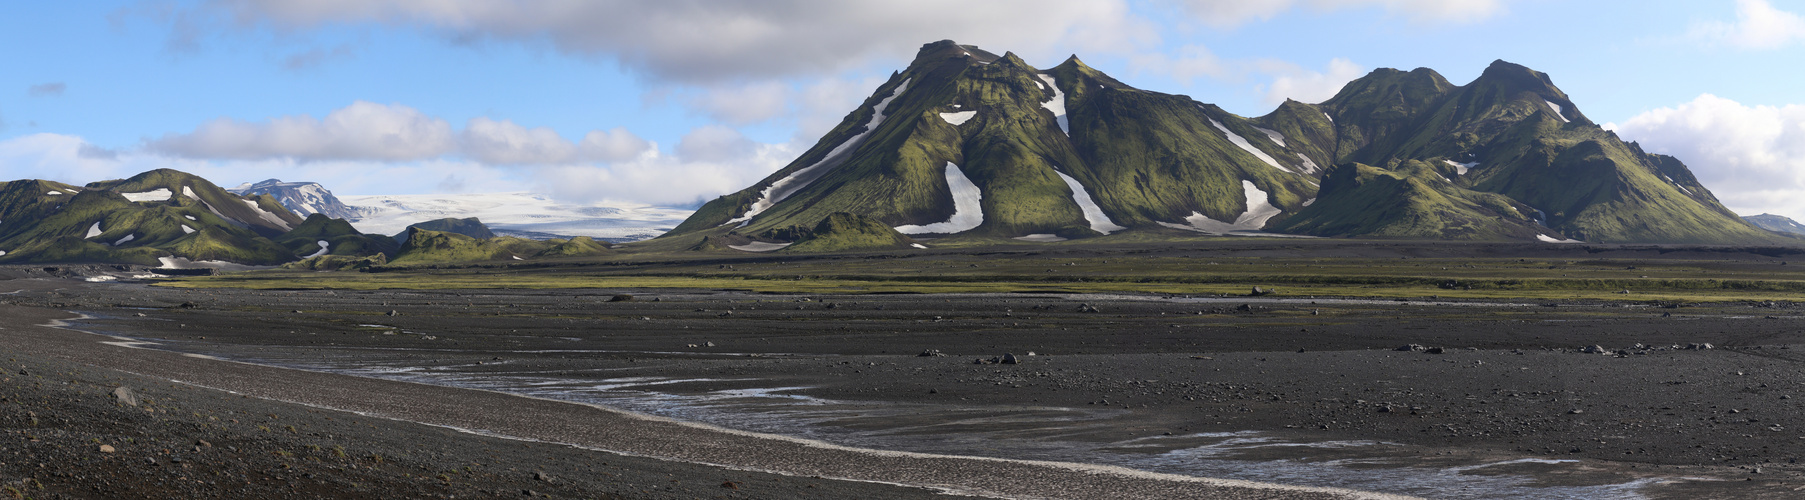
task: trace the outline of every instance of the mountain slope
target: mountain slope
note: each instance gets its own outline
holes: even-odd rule
[[[1314,196],[1320,162],[1283,146],[1283,137],[1263,130],[1255,122],[1184,97],[1134,89],[1073,59],[1043,72],[1010,53],[999,56],[948,41],[925,44],[908,68],[894,75],[822,140],[788,166],[745,190],[712,200],[665,237],[691,239],[734,232],[771,239],[792,227],[811,227],[839,211],[871,218],[907,234],[930,236],[964,235],[1012,237],[1045,232],[1075,239],[1136,227],[1191,223],[1189,219],[1237,221],[1251,211],[1270,207],[1293,211]],[[1206,224],[1200,231],[1230,224],[1237,229],[1259,229],[1275,212],[1247,223]]]
[[[666,236],[668,246],[696,246],[704,238],[796,242],[803,231],[842,211],[877,221],[907,235],[973,240],[1043,233],[1078,239],[1125,230],[1171,227],[1212,234],[1290,231],[1313,235],[1501,240],[1522,239],[1641,243],[1774,243],[1782,241],[1730,214],[1678,159],[1647,153],[1594,124],[1547,75],[1499,60],[1472,82],[1456,86],[1431,69],[1381,69],[1347,84],[1335,97],[1316,105],[1289,100],[1264,117],[1243,118],[1189,97],[1135,89],[1072,58],[1043,72],[1009,53],[999,56],[946,40],[924,45],[914,59],[796,161],[751,187],[711,201]],[[1345,177],[1335,202],[1313,207],[1331,170]]]
[[[1745,220],[1763,229],[1776,232],[1800,235],[1805,235],[1805,225],[1785,216],[1764,213],[1758,215],[1741,217]]]
[[[269,195],[286,208],[303,217],[315,214],[322,214],[335,219],[358,219],[367,215],[374,210],[368,208],[351,206],[344,203],[322,185],[312,182],[284,182],[277,179],[270,179],[254,183],[245,183],[228,191],[242,196]]]

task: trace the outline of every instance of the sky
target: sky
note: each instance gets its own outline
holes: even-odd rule
[[[1371,69],[1428,67],[1463,85],[1498,58],[1545,72],[1587,116],[1653,152],[1676,155],[1731,209],[1741,214],[1776,213],[1805,220],[1805,60],[1805,1],[1299,0],[763,0],[732,2],[705,0],[100,0],[15,3],[0,26],[0,179],[40,178],[80,184],[166,167],[192,172],[228,187],[270,178],[321,182],[336,193],[357,195],[532,191],[573,202],[627,202],[686,207],[746,187],[784,166],[836,125],[925,43],[948,38],[1050,68],[1071,55],[1137,88],[1190,96],[1244,116],[1265,115],[1286,98],[1318,103]]]

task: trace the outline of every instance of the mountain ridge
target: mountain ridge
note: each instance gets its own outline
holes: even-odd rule
[[[813,227],[837,212],[866,217],[918,237],[968,239],[1054,234],[1061,238],[1103,237],[1114,232],[1176,228],[1213,235],[1271,232],[1333,237],[1734,244],[1782,242],[1727,210],[1676,158],[1650,154],[1593,123],[1547,74],[1496,59],[1473,82],[1456,86],[1430,68],[1373,70],[1319,105],[1287,100],[1265,116],[1242,117],[1186,96],[1137,89],[1085,65],[1075,54],[1051,69],[1036,69],[1009,51],[1000,55],[945,40],[924,45],[907,68],[897,72],[794,162],[746,189],[709,201],[662,239],[741,235],[777,241],[792,228]],[[1340,188],[1384,192],[1344,192],[1315,206],[1332,172],[1347,172]],[[1400,205],[1384,197],[1422,197]]]

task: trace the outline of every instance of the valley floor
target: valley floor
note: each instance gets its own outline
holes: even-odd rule
[[[186,289],[34,278],[6,281],[11,314],[34,319],[67,310],[89,315],[74,327],[154,343],[124,359],[169,351],[313,370],[298,380],[327,382],[320,389],[369,383],[320,378],[335,373],[597,404],[746,430],[801,436],[847,445],[941,454],[1113,464],[1155,471],[1435,497],[1541,496],[1689,498],[1784,497],[1805,485],[1805,415],[1795,410],[1805,391],[1805,308],[1788,301],[1679,302],[1575,299],[1351,299],[1155,294],[815,294],[660,288],[353,290]],[[812,491],[803,482],[862,497],[906,497],[928,490],[751,473],[507,441],[258,400],[218,401],[218,394],[92,367],[110,360],[32,356],[23,345],[10,363],[56,375],[8,383],[18,405],[3,405],[14,437],[25,454],[140,468],[141,457],[70,452],[147,433],[170,443],[208,434],[259,458],[238,472],[316,485],[317,491],[356,492],[347,484],[461,495],[521,488],[568,496],[666,494],[634,486],[671,473],[678,496],[793,496]],[[16,423],[23,412],[54,413],[57,399],[94,405],[126,425],[49,434]],[[5,458],[0,470],[83,496],[102,469],[57,476],[43,459]],[[103,394],[118,383],[143,385],[171,415],[113,408]],[[891,482],[944,488],[983,483],[951,468]],[[706,444],[629,453],[702,461]],[[291,421],[261,417],[266,406],[284,419],[301,418],[335,439],[281,431]],[[161,443],[133,453],[203,459],[190,445]],[[554,425],[545,440],[567,442],[588,432]],[[377,425],[380,431],[333,425],[325,417]],[[343,444],[349,460],[305,447],[316,443],[324,449]],[[762,470],[791,470],[819,460],[804,458]],[[361,458],[377,454],[406,465],[383,466]],[[557,483],[533,482],[531,471],[546,469]],[[727,480],[766,489],[725,489]],[[983,363],[1008,353],[1017,364]],[[1644,272],[1678,272],[1643,262]],[[1754,259],[1724,267],[1773,265]]]

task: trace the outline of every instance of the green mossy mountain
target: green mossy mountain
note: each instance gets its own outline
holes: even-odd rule
[[[1500,195],[1458,188],[1427,163],[1411,159],[1393,170],[1353,163],[1337,166],[1324,177],[1320,197],[1314,203],[1283,222],[1273,230],[1293,234],[1328,236],[1410,239],[1477,240],[1533,240],[1552,232],[1538,225],[1529,208]]]
[[[97,182],[81,187],[41,180],[22,180],[0,183],[0,252],[0,263],[88,262],[160,265],[164,259],[186,259],[192,261],[221,261],[251,265],[279,265],[317,250],[317,240],[345,241],[349,252],[381,253],[380,245],[368,251],[356,250],[364,237],[342,222],[317,221],[311,226],[267,196],[245,197],[234,195],[199,177],[173,170],[161,169],[143,173],[129,179]],[[300,248],[289,248],[277,241],[294,242],[307,238]]]
[[[586,236],[579,236],[567,240],[555,239],[545,241],[551,246],[533,256],[547,258],[585,257],[606,255],[611,253],[610,247],[607,243],[598,241]]]
[[[1085,65],[1075,56],[1048,70],[1036,69],[1012,54],[996,55],[949,41],[924,44],[916,58],[791,164],[744,190],[710,201],[664,238],[706,245],[746,238],[802,243],[799,236],[837,212],[856,214],[914,235],[1005,238],[1045,232],[1079,239],[1115,231],[1175,227],[1211,233],[1262,231],[1328,236],[1478,240],[1569,239],[1608,243],[1760,244],[1786,242],[1740,219],[1724,207],[1677,159],[1645,152],[1592,122],[1545,74],[1498,60],[1467,85],[1455,85],[1431,69],[1376,69],[1318,105],[1288,100],[1266,116],[1244,118],[1186,96],[1136,89]],[[976,196],[959,194],[963,183],[976,187]]]
[[[334,219],[322,214],[315,213],[310,215],[296,228],[274,239],[278,243],[299,255],[310,257],[325,255],[335,255],[364,257],[382,254],[393,254],[399,250],[399,243],[390,237],[366,235],[357,231],[350,223],[342,219]],[[320,254],[320,241],[328,242],[325,254]]]
[[[1758,215],[1742,217],[1743,219],[1763,229],[1785,234],[1805,236],[1805,225],[1785,216],[1764,213]]]
[[[842,212],[838,212],[829,215],[793,244],[783,249],[784,252],[831,252],[887,250],[908,248],[917,242],[883,223],[863,216]]]
[[[511,237],[502,237],[479,239],[458,233],[433,231],[415,227],[408,230],[405,241],[394,258],[389,260],[390,265],[402,266],[459,262],[523,260],[527,257],[537,255],[553,246],[547,242]]]
[[[497,237],[490,229],[476,217],[462,219],[454,218],[445,218],[421,222],[410,225],[407,229],[395,235],[393,239],[405,243],[409,237],[410,230],[416,228],[439,232],[447,232],[465,235],[477,239],[488,239]]]

